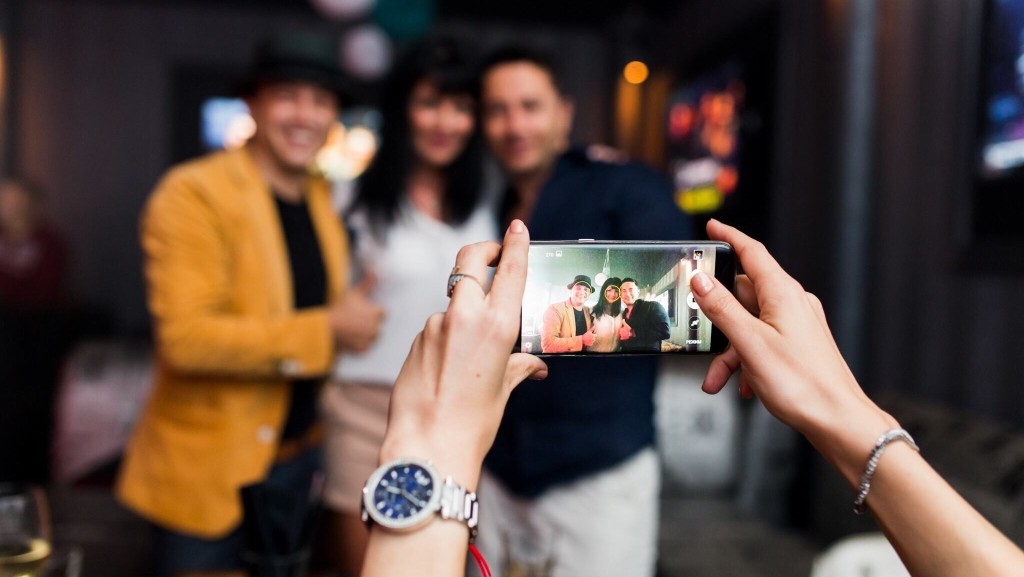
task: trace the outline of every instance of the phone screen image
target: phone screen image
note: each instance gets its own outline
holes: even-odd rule
[[[736,273],[733,253],[729,244],[709,241],[648,242],[573,241],[565,242],[534,241],[530,246],[526,284],[522,306],[522,328],[517,350],[540,355],[575,355],[684,354],[720,352],[727,344],[725,337],[701,311],[690,290],[689,280],[697,270],[716,277],[731,291]]]

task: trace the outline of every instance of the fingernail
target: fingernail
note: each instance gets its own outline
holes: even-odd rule
[[[713,287],[713,283],[706,273],[699,271],[694,274],[691,280],[691,288],[700,296],[704,296],[710,292]]]
[[[513,233],[519,233],[523,232],[524,228],[525,228],[523,223],[520,219],[516,219],[511,222],[510,229]]]

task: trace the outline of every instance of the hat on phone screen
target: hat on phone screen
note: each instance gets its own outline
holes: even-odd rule
[[[338,44],[328,37],[309,32],[288,31],[276,34],[262,41],[256,48],[252,61],[244,74],[235,84],[235,93],[240,96],[251,96],[263,84],[270,82],[304,81],[323,87],[336,94],[341,104],[351,104],[349,81],[340,66]]]
[[[593,286],[592,281],[590,277],[586,275],[576,275],[573,281],[567,285],[567,289],[572,289],[575,285],[580,284],[585,284],[593,293]]]

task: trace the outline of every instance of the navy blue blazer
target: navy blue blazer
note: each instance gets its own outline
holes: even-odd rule
[[[493,447],[484,464],[512,492],[528,498],[542,494],[547,488],[616,466],[654,442],[653,393],[656,374],[656,357],[590,357],[548,357],[549,377],[543,381],[527,381],[518,386],[510,401]],[[694,238],[690,219],[672,202],[673,186],[663,175],[637,163],[614,164],[589,160],[583,150],[573,150],[559,157],[551,179],[543,186],[527,224],[534,240],[573,240],[583,238],[607,240],[681,240]],[[507,198],[505,207],[515,203]]]
[[[641,352],[656,352],[661,350],[661,341],[668,338],[670,333],[667,313],[660,303],[649,301],[640,300],[636,301],[628,319],[624,317],[625,322],[630,326],[635,336],[621,342],[622,351]]]

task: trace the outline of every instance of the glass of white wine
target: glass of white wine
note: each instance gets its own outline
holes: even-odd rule
[[[42,574],[51,551],[51,529],[49,512],[45,495],[41,488],[27,485],[0,484],[0,577],[35,577]]]

